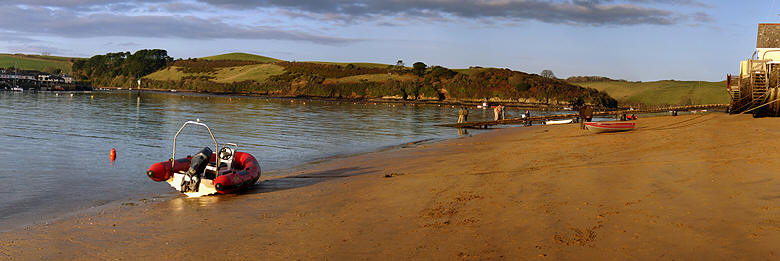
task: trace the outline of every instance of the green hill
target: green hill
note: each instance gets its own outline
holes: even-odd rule
[[[230,53],[197,58],[201,60],[214,61],[234,61],[255,62],[260,64],[239,65],[229,64],[215,64],[205,65],[214,68],[210,71],[197,70],[193,72],[189,70],[182,70],[183,67],[192,66],[192,64],[184,65],[176,62],[172,67],[166,68],[144,77],[153,80],[180,80],[186,78],[207,78],[214,82],[227,83],[246,81],[264,82],[271,76],[279,75],[286,72],[307,74],[312,73],[311,68],[318,65],[329,66],[340,66],[344,67],[351,66],[362,68],[379,70],[383,71],[388,68],[389,64],[370,63],[325,62],[321,61],[289,62],[274,58],[246,53]],[[410,80],[412,76],[403,76],[375,73],[361,73],[357,75],[349,75],[345,77],[326,75],[329,83],[352,83],[360,81],[377,82],[385,82],[393,80]]]
[[[495,101],[556,104],[585,103],[614,108],[618,102],[605,93],[592,88],[585,88],[557,79],[505,69],[489,68],[473,68],[454,71],[440,66],[414,68],[375,63],[307,62],[293,62],[244,53],[233,53],[206,57],[175,60],[167,55],[166,50],[139,50],[135,54],[115,53],[94,56],[86,60],[75,62],[79,77],[96,85],[130,87],[135,84],[135,74],[127,69],[142,69],[145,74],[142,88],[189,90],[199,92],[234,93],[252,93],[293,97],[304,96],[342,98],[385,98],[409,100],[479,100],[490,99]],[[143,57],[157,58],[151,60]]]
[[[163,81],[178,81],[183,79],[181,78],[188,76],[188,74],[183,72],[178,69],[181,67],[173,66],[165,68],[143,77],[145,79],[149,79]]]
[[[55,56],[27,55],[21,54],[0,54],[0,68],[6,68],[13,67],[25,70],[33,70],[50,72],[54,69],[59,69],[65,73],[71,73],[72,69],[72,65],[71,60],[82,58],[61,57]]]
[[[729,102],[729,95],[725,89],[725,82],[687,81],[681,81],[669,80],[649,82],[632,82],[603,79],[595,81],[569,81],[572,83],[583,87],[594,88],[600,91],[603,91],[619,101],[621,105],[646,105],[650,106],[673,105],[704,104],[723,104]]]
[[[271,76],[284,73],[284,67],[272,64],[253,64],[247,65],[224,67],[219,67],[209,72],[198,72],[192,73],[184,72],[180,66],[173,66],[162,69],[146,76],[144,78],[153,80],[168,81],[179,81],[187,77],[192,78],[205,77],[215,82],[224,83],[238,82],[250,80],[252,81],[263,82]]]
[[[278,59],[258,55],[243,53],[227,53],[229,54],[224,54],[212,56],[203,57],[199,59],[212,60],[229,60],[248,61],[252,61],[266,63],[270,63],[282,61]]]
[[[371,68],[386,68],[391,65],[386,64],[374,63],[354,63],[336,62],[332,62],[312,61],[307,61],[304,63],[313,63],[329,65],[334,65],[347,66],[351,64],[352,65],[360,67]]]
[[[325,77],[328,83],[386,82],[391,80],[404,81],[413,79],[413,76],[386,74],[389,65],[369,63],[301,62],[288,62],[272,58],[241,53],[227,54],[173,62],[172,66],[160,70],[143,77],[150,80],[169,81],[178,81],[186,79],[206,79],[219,83],[232,83],[246,81],[264,82],[272,76],[276,76],[286,73],[294,74],[319,75]]]

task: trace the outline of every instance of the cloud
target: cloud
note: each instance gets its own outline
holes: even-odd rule
[[[16,5],[36,6],[57,7],[64,7],[77,8],[95,6],[102,6],[110,4],[120,4],[143,3],[168,2],[167,1],[141,0],[22,0],[20,1],[3,1],[6,2],[11,2]]]
[[[4,25],[4,30],[18,33],[66,37],[96,37],[119,36],[167,38],[202,39],[252,39],[304,41],[322,44],[341,44],[354,40],[343,38],[318,35],[300,31],[280,29],[266,26],[258,26],[231,24],[215,19],[205,19],[194,16],[170,15],[127,15],[108,12],[102,12],[91,14],[85,14],[68,9],[54,9],[46,7],[24,7],[12,6],[0,9],[0,24]]]
[[[703,2],[699,1],[687,0],[628,0],[628,2],[636,3],[649,4],[663,4],[678,5],[685,6],[704,7],[711,8],[712,6],[713,5]]]
[[[150,11],[164,11],[172,13],[187,13],[195,11],[209,11],[209,6],[204,4],[200,4],[181,2],[169,2],[167,3],[160,3],[152,5],[149,8]]]
[[[311,21],[332,25],[340,23],[353,24],[367,22],[382,26],[405,26],[422,22],[444,23],[466,19],[479,24],[495,24],[503,26],[533,21],[555,24],[602,26],[650,24],[657,25],[694,24],[700,25],[711,23],[715,20],[706,13],[707,4],[694,0],[158,0],[22,0],[13,2],[1,1],[8,3],[0,11],[1,30],[23,36],[0,41],[8,43],[12,42],[35,43],[32,39],[44,36],[79,38],[123,36],[130,37],[173,38],[205,40],[232,39],[284,40],[331,45],[338,45],[361,40],[342,37],[330,27],[314,28]],[[335,32],[335,36],[329,36],[322,32]]]
[[[25,36],[22,36],[16,33],[12,32],[4,31],[0,31],[0,38],[2,42],[11,43],[30,43],[37,42],[39,41]]]
[[[67,50],[49,46],[30,44],[21,44],[15,45],[4,46],[4,49],[11,53],[30,53],[43,54],[41,53],[58,54],[67,53],[71,50]]]
[[[140,46],[140,44],[133,42],[108,42],[102,45],[106,46],[110,46],[125,47]]]
[[[692,17],[695,22],[704,23],[708,23],[715,22],[715,19],[705,13],[701,12],[698,12],[694,14],[693,13]]]
[[[320,15],[327,19],[339,18],[345,20],[391,16],[437,17],[448,16],[477,19],[482,18],[498,18],[516,20],[533,20],[556,24],[574,24],[598,26],[607,25],[657,24],[661,25],[676,24],[691,16],[679,13],[674,9],[663,9],[657,6],[664,5],[700,7],[704,7],[708,5],[699,1],[687,0],[574,0],[569,1],[539,0],[392,0],[385,1],[381,0],[196,0],[223,8],[239,9],[256,8],[278,8],[294,11],[300,11]]]

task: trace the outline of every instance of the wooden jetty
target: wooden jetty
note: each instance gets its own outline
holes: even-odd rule
[[[542,116],[536,116],[525,118],[515,118],[492,121],[471,122],[448,124],[441,124],[436,126],[460,128],[487,128],[490,126],[499,125],[520,124],[524,124],[528,122],[535,122],[578,117],[579,113],[573,113],[571,114],[548,115]],[[594,111],[593,116],[615,115],[630,114],[651,113],[674,111],[682,111],[720,109],[727,109],[730,104],[708,104],[706,105],[696,105],[680,106],[646,109],[624,110],[605,111],[595,112]]]

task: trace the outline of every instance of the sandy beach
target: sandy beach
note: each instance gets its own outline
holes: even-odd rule
[[[780,159],[778,155],[780,123],[777,119],[715,113],[672,117],[639,118],[636,131],[595,135],[579,129],[578,125],[539,126],[503,129],[468,137],[365,154],[301,167],[281,176],[268,177],[243,194],[199,198],[149,199],[123,202],[92,213],[0,234],[0,260],[197,260],[216,259],[239,260],[355,260],[500,260],[628,260],[778,260],[780,253]]]

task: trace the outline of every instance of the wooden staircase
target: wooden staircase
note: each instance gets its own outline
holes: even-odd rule
[[[751,92],[753,104],[755,106],[760,105],[765,101],[765,97],[768,93],[768,89],[769,83],[768,75],[766,71],[756,71],[752,73],[751,78],[752,92]]]
[[[737,107],[742,100],[742,93],[740,89],[740,79],[738,76],[734,76],[730,74],[728,75],[727,76],[727,90],[728,90],[731,97],[731,108],[733,108]]]

